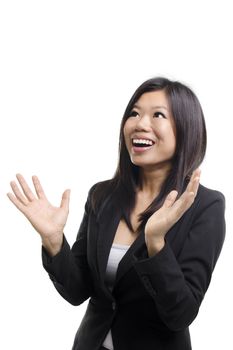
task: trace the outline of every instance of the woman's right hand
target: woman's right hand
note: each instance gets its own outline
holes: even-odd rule
[[[60,207],[52,206],[48,200],[37,176],[32,176],[32,180],[35,188],[36,195],[34,194],[21,174],[17,174],[16,176],[21,188],[21,190],[14,180],[10,184],[14,194],[10,193],[6,194],[11,201],[27,218],[35,229],[41,236],[43,245],[52,256],[58,253],[61,248],[63,240],[63,232],[67,219],[69,211],[70,190],[65,191],[62,196]]]

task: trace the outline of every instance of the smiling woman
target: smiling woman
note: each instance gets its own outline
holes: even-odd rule
[[[127,119],[124,126],[124,135],[127,149],[132,163],[139,166],[143,164],[143,168],[150,165],[156,169],[161,162],[165,168],[166,161],[169,169],[171,164],[170,161],[174,155],[176,144],[174,121],[169,106],[165,91],[161,90],[145,93],[142,95],[134,106]]]
[[[197,315],[201,304],[208,287],[225,238],[225,222],[224,217],[225,203],[224,196],[219,192],[200,185],[200,172],[199,167],[204,157],[206,148],[206,129],[202,109],[197,98],[190,88],[178,82],[159,77],[148,80],[138,87],[129,102],[122,119],[120,131],[119,160],[116,171],[112,179],[96,183],[89,190],[83,218],[74,245],[70,247],[63,232],[68,215],[70,191],[66,190],[63,194],[60,207],[55,207],[50,204],[37,177],[32,178],[36,193],[35,196],[21,174],[16,174],[21,190],[15,181],[11,182],[12,192],[7,195],[15,206],[24,214],[41,236],[43,265],[61,296],[74,305],[78,305],[90,298],[89,304],[74,341],[73,350],[98,350],[102,349],[117,350],[155,350],[191,350],[189,326]]]

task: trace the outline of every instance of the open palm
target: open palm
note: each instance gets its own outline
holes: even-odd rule
[[[168,231],[183,215],[191,206],[196,196],[198,190],[199,184],[200,174],[200,170],[196,169],[193,173],[191,177],[188,185],[186,189],[182,195],[176,200],[178,193],[174,190],[170,192],[166,198],[162,207],[153,214],[148,220],[145,227],[145,231],[146,239],[163,239]]]
[[[42,187],[39,180],[37,176],[32,177],[33,182],[36,193],[36,195],[34,194],[21,174],[17,174],[16,176],[19,183],[21,187],[21,190],[15,181],[12,181],[10,184],[14,194],[10,193],[7,194],[12,203],[23,213],[43,239],[48,239],[63,235],[63,230],[67,220],[69,209],[70,190],[67,190],[63,193],[61,202],[59,207],[52,206],[46,197]]]

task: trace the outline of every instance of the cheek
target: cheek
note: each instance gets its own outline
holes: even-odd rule
[[[168,135],[167,139],[169,143],[170,148],[174,149],[175,151],[176,145],[176,137],[174,132],[173,129],[170,129],[167,133],[167,137]]]
[[[176,129],[175,124],[173,119],[170,126],[170,130],[171,136],[173,140],[175,147],[176,145]]]
[[[170,122],[166,122],[168,123],[162,123],[164,124],[161,123],[158,128],[158,131],[166,137],[166,135],[173,136],[173,138],[175,134],[175,130],[173,126]]]
[[[168,146],[170,147],[168,148],[175,148],[176,146],[176,137],[174,128],[170,125],[167,125],[163,124],[165,125],[160,125],[160,127],[157,127],[156,133],[159,138],[162,142],[164,144]]]
[[[176,137],[174,131],[172,130],[170,134],[170,147],[173,153],[175,152],[176,148]]]
[[[130,124],[127,120],[123,128],[123,134],[126,141],[128,137],[130,132],[131,132],[131,129]]]
[[[170,127],[168,131],[168,133],[170,137],[170,139],[174,141],[174,143],[176,139],[175,130],[174,129]]]
[[[173,140],[174,146],[175,148],[176,146],[176,131],[174,127],[171,127],[171,139]]]

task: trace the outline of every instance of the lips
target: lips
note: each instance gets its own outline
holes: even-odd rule
[[[154,144],[155,143],[154,141],[150,139],[140,138],[132,138],[132,140],[131,140],[133,145],[138,146],[150,146]]]
[[[133,143],[132,147],[133,153],[140,153],[150,150],[154,145],[155,144],[149,145],[134,145]]]

